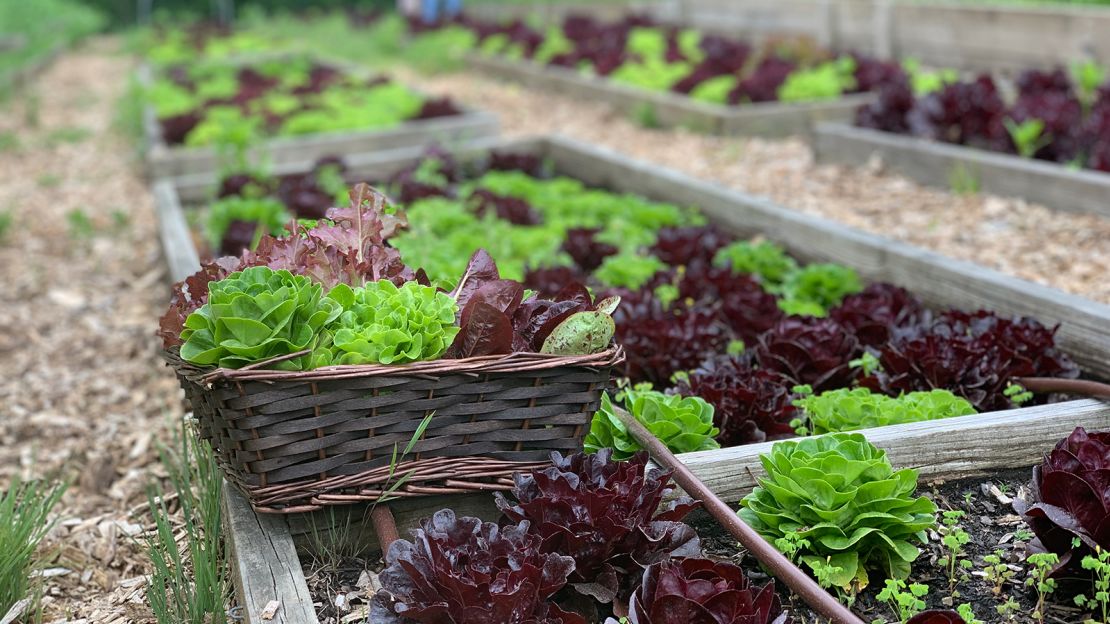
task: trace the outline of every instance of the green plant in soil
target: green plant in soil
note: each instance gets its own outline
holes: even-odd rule
[[[1026,561],[1032,567],[1026,580],[1025,585],[1034,589],[1037,594],[1037,603],[1032,617],[1040,622],[1044,622],[1046,602],[1049,595],[1056,591],[1056,580],[1050,577],[1051,572],[1060,559],[1056,553],[1035,553],[1028,556]]]
[[[169,492],[176,495],[178,513],[171,511],[164,489],[152,485],[148,490],[148,499],[154,525],[154,532],[146,537],[146,551],[153,569],[147,591],[147,598],[158,624],[225,624],[231,588],[221,531],[223,479],[210,446],[196,438],[196,433],[184,425],[173,448],[160,448],[160,458],[167,475]],[[178,541],[179,534],[185,539]]]
[[[877,594],[877,599],[885,602],[890,606],[896,617],[896,621],[905,622],[925,609],[926,604],[923,599],[929,592],[928,586],[918,583],[907,584],[904,580],[896,579],[887,579],[884,584],[884,589]],[[876,623],[883,620],[875,620]]]
[[[1105,551],[1096,546],[1095,555],[1088,555],[1084,557],[1081,563],[1083,569],[1091,572],[1093,577],[1092,584],[1093,591],[1091,595],[1079,594],[1074,597],[1074,603],[1078,606],[1092,611],[1102,616],[1098,620],[1090,619],[1086,620],[1083,624],[1095,624],[1107,622],[1110,615],[1110,551]],[[1073,542],[1073,547],[1079,548],[1079,541],[1077,537]]]
[[[776,443],[760,460],[768,476],[741,502],[740,517],[772,544],[793,532],[796,541],[805,538],[810,544],[797,553],[800,561],[811,569],[833,567],[842,570],[825,580],[833,586],[852,594],[869,584],[869,572],[879,572],[879,578],[905,579],[909,576],[911,564],[921,553],[914,544],[926,542],[925,530],[935,527],[935,505],[927,497],[913,497],[917,486],[917,472],[909,469],[895,471],[883,451],[870,444],[862,435],[841,433]]]
[[[650,384],[639,384],[632,388],[626,388],[616,395],[616,401],[623,401],[625,409],[676,454],[695,451],[717,449],[719,445],[714,438],[720,431],[713,425],[714,408],[699,397],[684,397],[677,395],[669,395],[653,390]],[[612,448],[614,460],[626,460],[643,448],[616,415],[613,402],[607,392],[603,395],[600,409],[594,416],[584,444],[586,452],[596,452],[603,448]]]
[[[0,618],[4,617],[21,600],[30,600],[30,604],[22,609],[26,615],[37,611],[39,588],[31,578],[40,561],[35,555],[42,541],[53,527],[49,515],[66,490],[67,483],[49,485],[35,481],[22,482],[17,478],[10,483],[0,498]]]
[[[14,218],[10,210],[0,210],[0,243],[4,240],[14,221]]]
[[[969,603],[963,603],[957,606],[957,612],[966,624],[985,624],[984,621],[977,619]]]
[[[1006,601],[996,607],[997,613],[1008,621],[1015,620],[1017,612],[1021,609],[1021,605],[1012,597],[1008,597]]]
[[[941,525],[937,528],[942,538],[941,542],[944,555],[938,559],[938,565],[945,569],[949,581],[950,589],[954,589],[957,582],[969,579],[968,571],[974,566],[964,548],[970,540],[970,536],[960,525],[960,520],[965,516],[965,512],[958,510],[947,510],[942,512]]]
[[[1012,582],[1016,573],[1003,559],[1006,553],[1002,550],[996,550],[993,554],[985,555],[983,558],[985,565],[983,569],[986,580],[992,584],[991,590],[994,595],[1001,596],[1005,585]]]

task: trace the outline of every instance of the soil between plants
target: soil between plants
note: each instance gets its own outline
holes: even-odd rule
[[[959,510],[965,513],[959,524],[971,537],[964,550],[974,566],[951,587],[946,571],[936,563],[944,554],[939,533],[931,532],[907,582],[926,584],[930,591],[924,599],[928,608],[951,608],[969,602],[977,618],[987,623],[1040,624],[1032,617],[1037,601],[1036,593],[1024,585],[1029,567],[1024,563],[1030,547],[1020,538],[1026,526],[1009,504],[1009,499],[1026,494],[1032,469],[1024,468],[957,480],[924,481],[919,488],[919,494],[931,497],[941,511]],[[301,559],[321,624],[341,624],[363,620],[369,601],[378,586],[376,574],[385,564],[376,555],[373,560],[345,559],[340,563],[323,566],[307,557]],[[733,562],[743,567],[756,584],[766,583],[769,578],[756,561],[705,511],[699,509],[686,519],[698,531],[706,557]],[[866,622],[898,622],[891,607],[876,597],[883,587],[880,581],[861,591],[852,609]],[[1070,594],[1050,595],[1044,621],[1050,624],[1080,624],[1092,615],[1072,606]],[[779,581],[775,588],[796,624],[817,624],[825,621]],[[1001,558],[1013,575],[997,594],[993,582],[984,576],[984,557],[1002,551]],[[1013,603],[999,611],[1011,598]]]

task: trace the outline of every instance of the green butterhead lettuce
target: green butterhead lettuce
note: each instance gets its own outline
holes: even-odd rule
[[[650,384],[638,384],[634,389],[626,389],[617,395],[617,401],[623,400],[625,409],[658,438],[674,453],[681,453],[720,448],[714,437],[720,432],[713,424],[714,407],[699,397],[684,397],[677,395],[668,395],[652,390]],[[629,458],[642,448],[616,415],[613,404],[607,392],[602,398],[602,404],[592,421],[590,431],[584,441],[585,451],[592,453],[604,448],[613,448],[613,459],[624,460]]]
[[[457,304],[449,295],[415,282],[407,282],[399,287],[385,279],[354,289],[342,283],[328,295],[344,309],[312,357],[314,367],[344,364],[398,364],[439,358],[448,348],[459,330],[456,321]]]
[[[909,575],[912,563],[920,554],[915,542],[926,542],[925,531],[935,525],[936,505],[926,497],[913,497],[917,486],[917,472],[909,469],[895,471],[883,451],[870,444],[861,434],[840,433],[775,443],[769,454],[759,456],[767,476],[741,503],[740,517],[761,535],[781,550],[795,550],[793,554],[809,567],[826,571],[827,582],[846,590],[860,589],[869,583],[869,571],[877,571],[885,578],[905,579]]]
[[[322,287],[303,276],[296,276],[285,270],[275,271],[266,267],[251,267],[209,284],[209,301],[187,317],[181,336],[183,342],[180,353],[184,360],[199,365],[235,368],[314,348],[321,331],[326,325],[338,317],[343,308],[335,301],[322,296]],[[273,368],[284,370],[303,370],[311,361],[306,355],[274,363]]]
[[[804,426],[814,434],[849,431],[903,423],[915,422],[975,414],[977,410],[967,401],[944,389],[912,392],[898,397],[892,397],[872,392],[865,388],[833,390],[794,400],[794,405],[803,409],[805,419]]]

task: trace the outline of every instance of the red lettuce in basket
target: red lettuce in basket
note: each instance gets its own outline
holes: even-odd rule
[[[794,428],[789,425],[797,411],[792,402],[791,381],[776,372],[754,368],[748,357],[721,356],[706,361],[703,365],[680,378],[672,391],[685,396],[698,396],[714,406],[714,424],[720,431],[717,439],[723,447],[794,437]]]
[[[892,396],[914,391],[944,389],[968,400],[980,412],[1016,408],[1006,390],[1015,377],[1036,376],[1075,378],[1079,373],[1078,368],[1067,355],[1057,349],[1054,340],[1055,328],[1050,329],[1030,318],[1006,318],[987,311],[971,313],[949,310],[930,324],[896,332],[890,341],[877,349],[881,369],[860,381],[861,385]]]
[[[388,566],[379,576],[382,587],[373,599],[369,621],[374,624],[428,623],[489,624],[507,622],[526,624],[586,624],[580,615],[565,612],[547,600],[563,587],[574,568],[573,558],[540,550],[541,540],[531,533],[527,522],[502,527],[470,517],[457,518],[451,510],[445,509],[422,521],[420,528],[413,531],[413,541],[398,540],[390,546],[386,559]]]
[[[1089,433],[1080,427],[1056,445],[1039,466],[1034,466],[1032,485],[1032,505],[1019,498],[1014,501],[1014,509],[1022,515],[1036,535],[1041,547],[1060,556],[1054,573],[1082,574],[1081,563],[1084,556],[1094,553],[1095,548],[1110,549],[1110,432]],[[1071,545],[1077,537],[1079,541],[1078,548]]]
[[[760,337],[753,350],[753,355],[760,368],[782,375],[792,384],[810,385],[815,393],[850,386],[855,376],[849,362],[860,355],[861,350],[856,337],[835,321],[827,318],[801,317],[793,316],[784,319]]]
[[[524,285],[513,280],[501,279],[496,263],[485,250],[479,249],[471,258],[464,274],[451,294],[459,307],[458,316],[460,331],[444,357],[461,358],[521,352],[531,352],[572,353],[595,352],[607,346],[614,330],[611,316],[620,298],[608,298],[595,303],[587,289],[579,283],[568,284],[551,299],[541,299],[535,294],[523,300]],[[575,324],[582,332],[573,333],[586,342],[563,342],[561,346],[547,344],[557,331],[563,339],[570,335],[559,331],[578,316],[585,324]],[[607,325],[608,337],[601,335]]]
[[[529,532],[539,537],[541,552],[568,555],[574,559],[574,569],[568,580],[574,590],[604,603],[625,597],[631,592],[642,568],[667,558],[700,555],[700,543],[694,530],[680,520],[698,505],[689,498],[680,498],[660,507],[663,497],[669,493],[670,472],[653,469],[645,473],[647,454],[642,451],[625,462],[611,461],[611,449],[603,449],[596,454],[552,455],[553,466],[515,476],[514,503],[501,493],[494,494],[497,505],[511,523],[527,521]]]
[[[674,373],[692,369],[708,358],[725,351],[731,337],[729,329],[722,321],[717,310],[680,305],[666,306],[649,291],[622,292],[622,304],[614,315],[617,328],[617,340],[626,350],[625,373],[634,383],[649,382],[658,387],[667,387]]]
[[[628,623],[633,624],[762,624],[789,624],[792,620],[783,610],[772,580],[761,587],[755,587],[741,568],[731,563],[698,558],[686,558],[653,564],[645,570],[640,587],[631,598],[628,611]],[[615,624],[616,620],[610,619],[607,624]]]

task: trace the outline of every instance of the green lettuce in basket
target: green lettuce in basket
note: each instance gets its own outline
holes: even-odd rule
[[[714,407],[700,398],[666,394],[651,389],[651,384],[637,384],[634,388],[626,389],[617,395],[617,401],[623,400],[626,409],[642,424],[674,453],[681,453],[720,448],[714,437],[720,432],[713,424]],[[614,460],[626,460],[642,448],[616,415],[613,403],[606,392],[602,398],[602,404],[592,421],[590,430],[584,441],[585,450],[592,453],[604,448],[612,448]]]
[[[388,280],[379,280],[354,289],[345,284],[338,285],[328,295],[344,309],[334,325],[328,329],[312,356],[314,367],[343,364],[398,364],[440,358],[460,331],[455,321],[458,308],[454,299],[446,293],[415,282],[406,282],[400,288]]]
[[[181,358],[196,365],[237,368],[314,348],[322,329],[343,311],[342,306],[334,300],[322,296],[322,286],[303,276],[295,275],[286,270],[275,271],[267,267],[251,267],[209,284],[209,301],[187,317],[181,336],[183,343],[180,350]],[[274,364],[273,368],[284,370],[302,370],[310,364],[308,355],[288,359]]]

